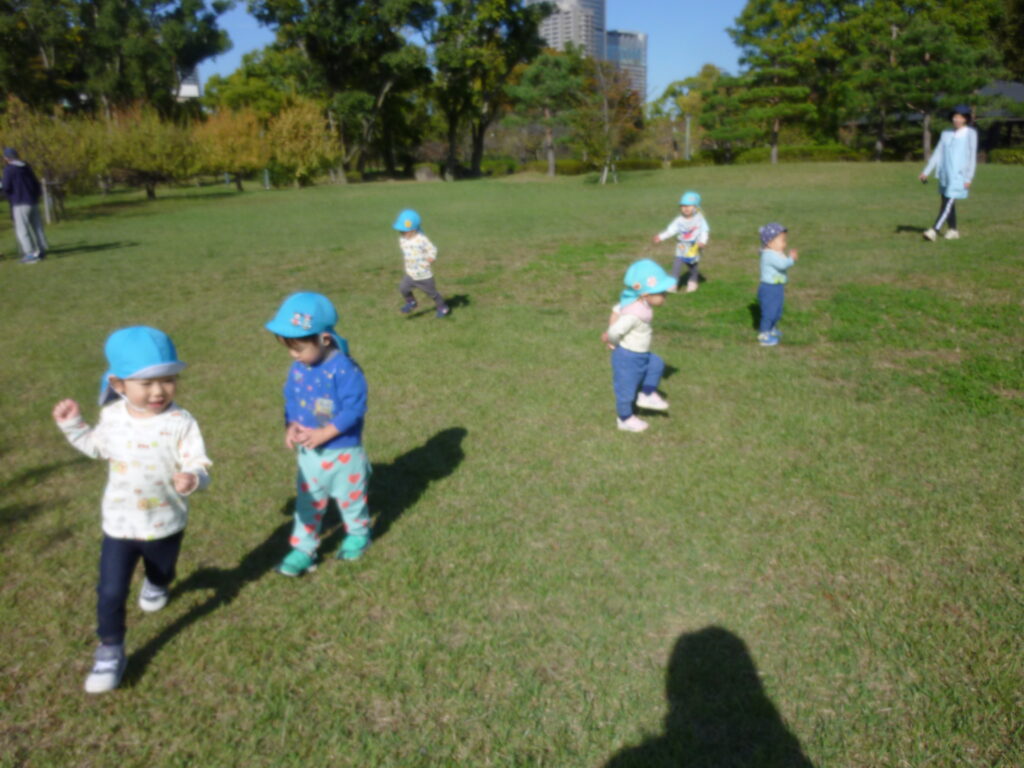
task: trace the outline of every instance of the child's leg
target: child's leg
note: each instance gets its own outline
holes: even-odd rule
[[[698,283],[700,278],[699,267],[699,262],[696,261],[688,265],[689,271],[687,281],[689,283]]]
[[[154,587],[168,587],[174,579],[176,574],[176,567],[184,534],[183,530],[169,537],[143,542],[141,546],[141,552],[146,578]]]
[[[436,287],[435,279],[433,277],[422,280],[415,281],[415,285],[433,300],[437,309],[443,311],[448,309],[447,305]]]
[[[123,645],[125,634],[125,607],[127,601],[131,576],[139,559],[142,555],[142,545],[146,542],[130,539],[116,539],[104,534],[99,565],[99,581],[97,587],[97,635],[103,645]]]
[[[328,460],[315,450],[300,448],[298,454],[297,495],[296,499],[293,530],[289,540],[292,547],[314,558],[319,544],[319,536],[328,501],[328,492],[330,485],[329,476],[334,468],[334,462]]]
[[[398,288],[401,295],[407,304],[415,305],[416,303],[412,290],[415,284],[414,280],[406,274],[403,277]]]
[[[758,297],[761,313],[759,328],[760,333],[767,333],[773,329],[781,317],[784,294],[784,284],[769,284],[763,282],[759,284]]]
[[[672,276],[677,285],[681,276],[683,267],[685,262],[682,256],[676,256],[673,263],[672,272]]]
[[[649,395],[655,392],[660,382],[662,376],[664,372],[665,364],[662,358],[654,353],[648,353],[648,360],[640,391],[645,395]]]
[[[626,420],[633,414],[633,404],[638,390],[645,375],[648,355],[629,351],[617,346],[612,352],[611,356],[613,376],[613,387],[616,403],[616,409],[619,419]]]
[[[359,446],[339,450],[337,456],[338,472],[332,476],[330,484],[330,494],[337,502],[346,535],[338,552],[338,556],[344,559],[354,559],[359,556],[369,543],[370,533],[370,519],[367,502],[367,490],[372,467],[363,448]]]

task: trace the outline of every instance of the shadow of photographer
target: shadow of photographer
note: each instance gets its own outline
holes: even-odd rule
[[[667,712],[664,722],[664,733],[637,746],[623,749],[606,764],[605,768],[815,768],[804,754],[796,736],[790,732],[763,688],[756,668],[744,641],[726,629],[710,626],[696,632],[681,635],[673,649],[666,677]]]

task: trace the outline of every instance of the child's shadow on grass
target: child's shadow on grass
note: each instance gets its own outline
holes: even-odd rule
[[[760,330],[761,314],[761,308],[759,302],[753,301],[747,307],[751,317],[752,328],[756,331]]]
[[[688,766],[714,766],[724,768],[814,768],[813,763],[806,757],[796,736],[789,731],[773,704],[764,692],[757,669],[743,640],[726,629],[712,626],[680,636],[672,653],[666,677],[667,714],[664,721],[664,733],[649,739],[640,745],[623,749],[606,764],[605,768],[684,768]]]
[[[927,228],[914,225],[897,225],[894,233],[900,234],[910,232],[910,233],[921,234],[925,232]]]
[[[60,461],[26,470],[0,483],[0,499],[14,489],[29,485],[67,466],[89,462],[85,457],[77,457],[73,459]],[[0,526],[5,527],[27,519],[46,508],[43,504],[9,504],[0,507]],[[0,457],[5,452],[0,451]]]
[[[250,552],[232,569],[202,567],[172,588],[172,599],[193,590],[214,590],[214,594],[163,629],[160,633],[131,654],[125,676],[125,683],[130,686],[140,679],[148,665],[164,646],[183,630],[234,600],[246,585],[259,580],[274,568],[287,551],[295,500],[293,496],[280,509],[281,514],[290,517],[272,532],[267,539]],[[375,541],[383,537],[394,522],[417,501],[430,484],[453,473],[464,457],[461,445],[467,433],[463,427],[454,427],[439,432],[422,445],[398,457],[392,463],[375,465],[370,481],[369,499],[371,512],[377,514],[372,534]],[[343,534],[342,526],[337,526],[321,543],[321,551],[329,553],[339,544]]]

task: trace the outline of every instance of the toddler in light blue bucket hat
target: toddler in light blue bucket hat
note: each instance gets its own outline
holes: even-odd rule
[[[634,263],[627,269],[624,279],[625,288],[621,293],[619,303],[613,308],[607,331],[602,334],[602,341],[612,350],[611,357],[618,429],[630,432],[642,432],[650,425],[633,413],[634,402],[638,408],[655,411],[668,411],[669,403],[656,391],[664,370],[664,361],[651,351],[653,308],[663,305],[666,293],[675,285],[675,280],[667,274],[661,266],[648,258]]]
[[[361,442],[367,403],[367,386],[362,369],[348,354],[348,344],[334,330],[339,317],[330,299],[318,293],[302,292],[287,297],[266,327],[285,345],[293,361],[283,388],[286,448],[295,452],[298,466],[296,499],[293,530],[289,540],[292,548],[276,569],[280,574],[295,577],[315,570],[323,518],[330,498],[336,501],[346,533],[336,557],[342,560],[357,560],[370,544],[370,522],[367,504],[367,491],[371,466]]]
[[[169,336],[154,328],[138,326],[116,330],[107,340],[105,347],[108,367],[101,384],[99,401],[102,409],[95,429],[84,422],[78,403],[68,398],[57,403],[52,416],[71,444],[87,456],[108,460],[109,476],[102,503],[103,538],[97,594],[97,632],[100,643],[95,652],[93,666],[84,684],[88,693],[108,692],[119,685],[127,660],[124,646],[126,605],[133,571],[141,558],[146,572],[138,602],[143,611],[159,611],[168,601],[189,510],[188,495],[209,485],[209,461],[196,419],[175,403],[177,375],[184,367]]]

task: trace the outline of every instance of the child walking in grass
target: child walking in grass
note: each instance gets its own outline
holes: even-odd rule
[[[321,294],[304,292],[289,296],[266,326],[287,349],[293,361],[284,386],[286,447],[296,452],[298,468],[294,524],[290,542],[292,548],[277,568],[279,573],[292,577],[315,571],[322,520],[330,497],[337,502],[346,534],[335,557],[344,560],[357,560],[370,544],[367,490],[371,466],[361,442],[367,403],[367,384],[360,366],[349,356],[347,343],[334,330],[339,316],[330,300]]]
[[[760,281],[757,295],[760,308],[760,320],[758,340],[761,346],[774,346],[779,343],[780,335],[777,326],[783,311],[785,286],[788,280],[787,271],[797,261],[798,255],[796,249],[790,249],[788,256],[785,252],[787,244],[787,229],[781,224],[773,222],[760,228],[759,232],[762,248],[760,256]]]
[[[651,351],[653,309],[664,304],[666,293],[676,284],[655,261],[646,259],[635,262],[627,269],[624,279],[625,289],[621,293],[619,303],[613,307],[608,329],[602,335],[602,341],[610,348],[618,430],[640,432],[648,428],[648,423],[633,414],[634,401],[638,408],[656,411],[668,411],[669,404],[656,390],[664,370],[664,361]]]
[[[676,293],[684,265],[688,269],[686,293],[691,293],[698,289],[700,280],[699,265],[702,249],[707,245],[710,231],[708,224],[700,208],[701,196],[696,191],[686,191],[680,199],[680,215],[675,218],[664,231],[653,237],[653,243],[659,243],[674,236],[677,241],[672,277],[676,281],[671,291]]]
[[[60,400],[53,409],[53,418],[72,445],[86,455],[108,460],[109,476],[102,503],[102,541],[97,595],[98,647],[84,689],[93,694],[117,688],[126,666],[125,642],[125,614],[131,576],[140,558],[143,562],[145,574],[138,605],[147,613],[162,609],[167,603],[188,516],[188,496],[210,484],[207,469],[210,464],[196,419],[175,403],[178,373],[184,368],[169,337],[157,329],[142,326],[119,329],[107,339],[105,350],[109,366],[101,381],[99,424],[94,428],[84,422],[79,405],[73,399]]]
[[[923,233],[925,239],[935,241],[944,224],[948,224],[945,239],[959,239],[955,204],[956,200],[966,199],[975,174],[977,150],[977,132],[970,126],[971,110],[967,105],[957,105],[950,116],[954,129],[943,131],[940,141],[919,177],[923,184],[933,171],[937,171],[940,189],[940,210],[934,225]]]
[[[405,271],[399,290],[406,303],[399,309],[404,315],[411,312],[418,307],[412,289],[419,289],[428,295],[435,303],[437,318],[443,318],[449,315],[450,309],[436,287],[431,265],[437,258],[437,249],[421,229],[421,217],[415,210],[407,209],[400,212],[392,228],[400,233],[400,247],[403,252]]]

